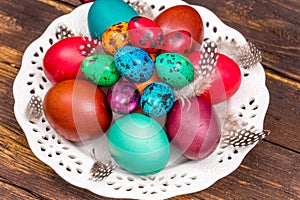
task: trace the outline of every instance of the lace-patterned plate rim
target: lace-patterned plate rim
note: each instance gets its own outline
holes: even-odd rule
[[[33,93],[39,95],[42,100],[47,90],[51,85],[45,78],[42,71],[42,66],[41,59],[45,52],[55,42],[55,29],[62,24],[72,28],[77,35],[88,35],[88,31],[85,24],[88,9],[91,3],[80,6],[70,13],[60,17],[53,21],[41,36],[29,45],[24,54],[21,68],[15,80],[13,89],[15,101],[15,105],[14,109],[16,118],[25,134],[32,152],[43,162],[50,166],[59,176],[71,184],[80,187],[87,189],[98,195],[109,197],[118,198],[148,199],[167,198],[178,195],[200,191],[209,187],[218,180],[226,176],[238,168],[243,159],[247,154],[256,144],[250,146],[237,148],[232,146],[225,148],[220,144],[214,153],[210,157],[198,162],[184,162],[174,166],[169,166],[164,170],[153,176],[146,177],[142,177],[120,170],[118,170],[101,182],[96,182],[90,181],[89,171],[93,165],[93,161],[79,144],[74,144],[65,140],[55,133],[48,124],[44,116],[38,122],[29,122],[25,116],[25,108]],[[241,113],[240,116],[249,123],[255,123],[257,129],[262,129],[264,117],[269,103],[269,96],[268,91],[265,85],[265,76],[262,66],[260,65],[254,69],[249,69],[243,71],[243,82],[242,89],[232,99],[228,104],[229,106],[238,105],[233,109]],[[225,25],[211,12],[205,8],[198,6],[194,6],[203,16],[205,28],[205,36],[215,41],[221,37],[225,42],[232,43],[232,41],[243,44],[246,42],[245,38],[237,31]],[[153,11],[154,15],[169,7],[179,4],[187,4],[181,0],[172,1],[171,5],[168,1],[151,0],[147,2],[155,7]],[[240,97],[244,90],[248,90],[252,83],[250,96]],[[221,33],[221,30],[226,30],[226,33]],[[259,80],[254,79],[258,76]]]

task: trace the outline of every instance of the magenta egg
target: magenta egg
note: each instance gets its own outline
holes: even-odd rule
[[[152,20],[148,18],[140,16],[137,16],[130,19],[128,26],[128,34],[131,44],[134,46],[141,48],[149,53],[155,53],[159,51],[162,47],[163,41],[163,32],[161,28]]]
[[[183,105],[180,101],[176,101],[172,109],[168,114],[166,124],[166,132],[171,143],[181,153],[187,158],[193,160],[199,160],[204,158],[211,154],[216,148],[220,140],[221,132],[220,123],[217,114],[209,101],[202,97],[189,98],[190,104],[186,103]]]
[[[162,47],[163,52],[175,52],[184,55],[188,55],[192,46],[192,40],[191,35],[188,31],[182,30],[176,30],[178,31],[173,31],[165,35],[163,41],[163,49]]]
[[[137,88],[133,83],[126,81],[119,81],[109,89],[107,94],[108,102],[113,112],[123,115],[132,112],[137,106],[139,102],[140,96],[140,94]]]

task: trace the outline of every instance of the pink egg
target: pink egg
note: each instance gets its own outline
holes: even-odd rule
[[[113,86],[109,89],[107,96],[109,104],[113,112],[120,114],[127,114],[133,111],[137,106],[139,102],[140,96],[140,94],[136,86],[132,83],[128,81],[119,81]]]
[[[166,132],[171,142],[178,150],[181,153],[187,158],[193,160],[199,160],[204,158],[211,154],[214,151],[218,144],[220,139],[221,133],[220,123],[217,114],[209,101],[202,97],[195,97],[189,99],[190,105],[186,102],[184,107],[180,101],[176,101],[173,107],[169,113],[167,118],[166,125]]]

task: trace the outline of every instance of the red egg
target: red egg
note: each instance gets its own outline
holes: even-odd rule
[[[198,70],[200,70],[201,62],[201,57],[202,51],[196,51],[192,53],[187,56],[188,58],[191,62],[194,67],[195,73]]]
[[[211,99],[212,104],[217,104],[223,102],[227,100],[235,94],[238,90],[241,84],[242,77],[240,69],[236,62],[234,61],[230,58],[225,55],[221,54],[218,54],[219,57],[218,57],[216,65],[216,71],[211,84],[208,90],[204,92],[204,95],[209,98]]]
[[[162,52],[175,52],[186,56],[189,53],[192,46],[192,40],[191,35],[189,32],[182,30],[179,30],[171,32],[164,36]]]
[[[112,118],[112,113],[107,103],[105,93],[98,87],[92,83],[85,80],[73,79],[59,82],[49,89],[44,99],[43,106],[45,115],[49,123],[54,130],[63,137],[71,141],[84,141],[93,139],[99,136],[103,133],[106,132],[110,125]]]
[[[80,72],[80,67],[82,60],[88,56],[88,52],[99,44],[99,42],[90,38],[86,37],[78,36],[74,36],[60,40],[49,48],[46,53],[43,60],[44,70],[46,76],[52,83],[56,83],[65,80],[78,78],[82,78],[85,76]]]
[[[204,98],[200,97],[189,98],[190,103],[190,107],[186,102],[184,107],[180,101],[176,101],[172,109],[168,114],[166,124],[166,132],[172,145],[181,153],[187,158],[193,160],[197,160],[205,158],[209,155],[214,151],[218,144],[220,139],[221,133],[220,123],[217,114],[209,101]]]
[[[190,33],[193,39],[193,45],[191,50],[193,51],[197,51],[200,47],[203,41],[204,33],[204,31],[202,19],[198,12],[193,7],[186,5],[177,5],[179,6],[174,6],[167,9],[161,13],[156,17],[154,21],[161,27],[164,32],[164,34],[178,30],[184,30]]]
[[[131,44],[137,47],[141,48],[149,53],[153,53],[157,52],[162,48],[163,36],[163,32],[162,30],[157,23],[150,19],[145,17],[139,16],[137,16],[130,19],[128,26],[128,33]]]

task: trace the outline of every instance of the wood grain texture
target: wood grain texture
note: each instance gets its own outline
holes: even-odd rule
[[[300,155],[300,149],[299,145],[300,137],[299,127],[300,117],[300,101],[299,38],[300,33],[299,24],[299,15],[300,3],[296,0],[261,0],[232,0],[228,1],[210,0],[186,0],[190,3],[203,5],[211,10],[228,25],[238,30],[264,52],[263,64],[266,69],[267,79],[266,83],[271,95],[269,108],[265,120],[265,128],[271,130],[271,134],[267,139],[256,146],[247,156],[239,168],[230,175],[222,179],[206,190],[196,193],[175,197],[171,199],[288,199],[300,199]],[[35,1],[29,0],[11,0],[0,2],[0,113],[0,189],[1,199],[108,199],[94,194],[86,190],[71,185],[62,179],[49,167],[35,157],[29,147],[24,134],[16,121],[13,111],[14,101],[12,91],[13,82],[21,65],[22,55],[29,44],[43,33],[47,26],[56,18],[71,11],[77,6],[81,4],[79,0],[39,0]]]

